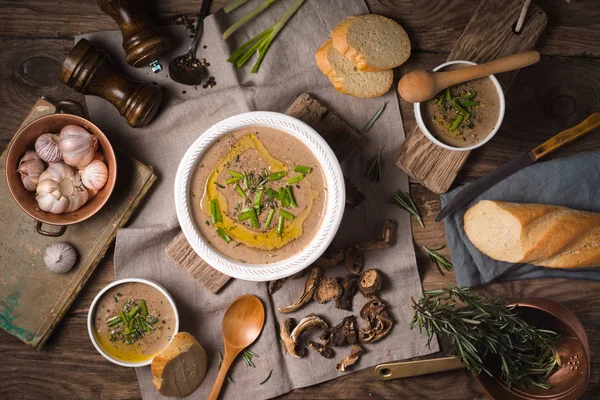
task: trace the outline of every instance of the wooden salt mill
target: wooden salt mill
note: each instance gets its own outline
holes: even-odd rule
[[[131,81],[114,69],[106,52],[82,38],[75,46],[64,62],[58,74],[59,80],[82,94],[99,96],[107,100],[115,106],[131,127],[135,128],[147,125],[156,115],[162,100],[162,95],[159,86]]]
[[[153,72],[159,72],[162,68],[158,62],[158,58],[166,54],[171,49],[171,40],[166,36],[157,34],[152,24],[144,12],[142,0],[98,0],[98,4],[102,10],[114,20],[118,25],[123,37],[123,48],[126,54],[126,61],[132,66],[137,68],[151,65]]]

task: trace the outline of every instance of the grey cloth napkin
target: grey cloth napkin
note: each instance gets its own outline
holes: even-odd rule
[[[291,280],[271,299],[265,283],[234,280],[217,295],[209,293],[164,254],[164,250],[179,231],[173,196],[174,178],[180,159],[193,141],[213,124],[229,116],[253,110],[283,111],[303,92],[310,92],[360,132],[383,102],[387,102],[387,109],[365,137],[364,145],[343,164],[344,173],[368,196],[360,207],[347,210],[334,244],[339,245],[379,237],[385,219],[394,219],[398,226],[395,246],[366,253],[366,268],[378,268],[386,278],[381,297],[389,304],[395,325],[387,338],[364,348],[366,353],[353,370],[365,368],[381,362],[415,357],[438,351],[438,343],[434,340],[430,349],[425,346],[425,336],[408,328],[412,312],[410,296],[417,298],[422,294],[412,240],[409,215],[386,200],[394,189],[408,190],[408,178],[392,165],[405,137],[395,92],[391,90],[386,96],[376,99],[357,99],[336,92],[327,78],[321,74],[315,63],[314,53],[338,23],[348,16],[369,13],[362,0],[309,1],[305,3],[273,43],[257,75],[250,73],[252,62],[238,70],[225,60],[241,44],[276,21],[290,4],[289,0],[277,2],[226,42],[221,39],[221,32],[248,10],[249,5],[229,15],[219,12],[207,18],[198,54],[210,63],[209,74],[215,77],[217,84],[212,90],[182,86],[169,80],[166,71],[154,76],[148,69],[136,70],[124,64],[120,32],[96,32],[84,36],[110,52],[113,62],[128,75],[144,81],[154,81],[165,88],[166,100],[158,117],[147,128],[132,130],[113,107],[104,100],[89,95],[86,99],[91,117],[110,138],[114,145],[124,149],[156,169],[159,180],[130,226],[119,231],[116,242],[115,265],[117,278],[142,277],[160,282],[175,297],[181,319],[181,330],[191,332],[207,350],[209,361],[208,373],[203,384],[190,398],[206,398],[217,375],[218,352],[222,351],[221,324],[224,312],[234,299],[245,293],[257,294],[267,309],[267,318],[263,332],[251,349],[260,356],[255,361],[256,368],[248,368],[242,360],[237,360],[229,374],[233,381],[225,385],[222,399],[268,398],[347,374],[336,371],[335,364],[350,353],[350,347],[336,349],[336,358],[328,360],[311,351],[302,360],[285,355],[277,337],[275,319],[282,321],[287,317],[301,318],[312,312],[324,317],[332,324],[338,324],[349,312],[336,310],[333,303],[322,305],[312,303],[290,315],[278,314],[276,308],[293,302],[301,291],[304,279]],[[374,157],[380,145],[384,145],[384,157],[388,160],[382,182],[373,184],[363,177],[369,160]],[[144,400],[162,398],[152,384],[150,367],[136,369]],[[170,32],[177,44],[172,56],[185,52],[189,38],[178,29]],[[353,314],[357,315],[365,300],[359,293],[354,300]],[[326,275],[343,277],[347,272],[340,266]],[[271,369],[273,374],[266,383],[260,385]]]
[[[481,200],[493,200],[513,202],[557,205],[592,212],[600,212],[600,152],[595,151],[535,164],[522,170],[499,183],[475,199],[468,205],[445,219],[445,229],[459,286],[466,287],[478,286],[495,281],[501,281],[550,277],[562,277],[566,278],[600,280],[600,268],[570,269],[555,269],[539,267],[527,264],[514,264],[493,260],[479,251],[470,241],[464,232],[463,217],[467,209]],[[442,205],[446,204],[467,185],[464,185],[442,196]]]

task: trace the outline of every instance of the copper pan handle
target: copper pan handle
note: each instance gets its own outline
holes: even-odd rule
[[[67,226],[56,226],[60,229],[56,231],[48,231],[43,229],[43,224],[41,221],[35,220],[36,224],[35,228],[37,233],[48,237],[57,237],[62,236],[65,232],[67,228]]]
[[[61,100],[56,103],[55,108],[55,114],[63,113],[72,114],[85,118],[85,110],[84,106],[80,103],[74,100],[64,99],[66,100]],[[74,108],[77,112],[68,112],[73,110]]]
[[[423,375],[459,369],[466,366],[456,357],[445,357],[443,358],[429,359],[425,360],[402,362],[393,362],[380,364],[375,367],[375,377],[379,380],[389,380]]]

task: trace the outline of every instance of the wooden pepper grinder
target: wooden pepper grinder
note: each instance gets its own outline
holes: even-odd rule
[[[158,86],[133,81],[125,77],[114,69],[106,52],[82,38],[75,46],[64,62],[58,74],[59,80],[84,95],[95,95],[106,99],[116,107],[131,127],[135,128],[147,125],[155,116],[162,100],[162,94]]]
[[[137,68],[150,65],[155,73],[160,72],[162,68],[157,59],[166,54],[171,49],[171,41],[167,36],[161,35],[156,33],[152,24],[146,15],[143,8],[143,4],[141,0],[98,0],[98,4],[105,13],[114,19],[122,33],[123,39],[123,48],[126,54],[126,61],[132,66]]]

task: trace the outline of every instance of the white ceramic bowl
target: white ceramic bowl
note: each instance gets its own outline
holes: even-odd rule
[[[345,207],[345,191],[344,180],[338,160],[330,147],[316,131],[306,124],[292,117],[283,114],[271,112],[250,112],[228,118],[216,124],[200,135],[185,154],[178,168],[175,183],[175,201],[178,220],[189,244],[202,259],[218,271],[235,278],[254,281],[267,281],[283,278],[294,274],[306,268],[322,255],[333,239],[339,227]],[[264,126],[285,132],[298,139],[313,152],[320,164],[326,182],[327,196],[324,213],[320,226],[311,242],[301,251],[282,261],[266,264],[246,264],[225,256],[212,247],[202,236],[193,221],[190,208],[190,180],[198,162],[205,151],[218,139],[229,132],[255,126]]]
[[[421,109],[421,103],[414,103],[414,112],[417,123],[421,130],[428,139],[437,145],[448,150],[459,151],[470,151],[482,146],[492,139],[499,129],[502,123],[505,113],[505,99],[502,87],[494,75],[489,75],[490,78],[496,87],[499,99],[499,117],[491,133],[485,138],[483,140],[472,146],[466,147],[454,147],[444,143],[437,139],[427,128],[423,120]],[[433,69],[434,72],[453,64],[477,65],[473,62],[460,60],[455,60],[440,65]]]
[[[150,365],[152,361],[152,358],[141,362],[128,362],[116,359],[107,354],[99,345],[94,334],[93,322],[97,303],[102,296],[110,289],[121,284],[132,282],[142,283],[150,286],[156,289],[165,296],[173,308],[175,319],[175,325],[172,337],[179,332],[179,314],[174,300],[164,287],[157,283],[146,279],[136,278],[126,278],[111,283],[101,290],[96,296],[91,304],[88,314],[87,323],[88,333],[94,346],[101,355],[108,360],[118,365],[126,367],[140,367]]]

